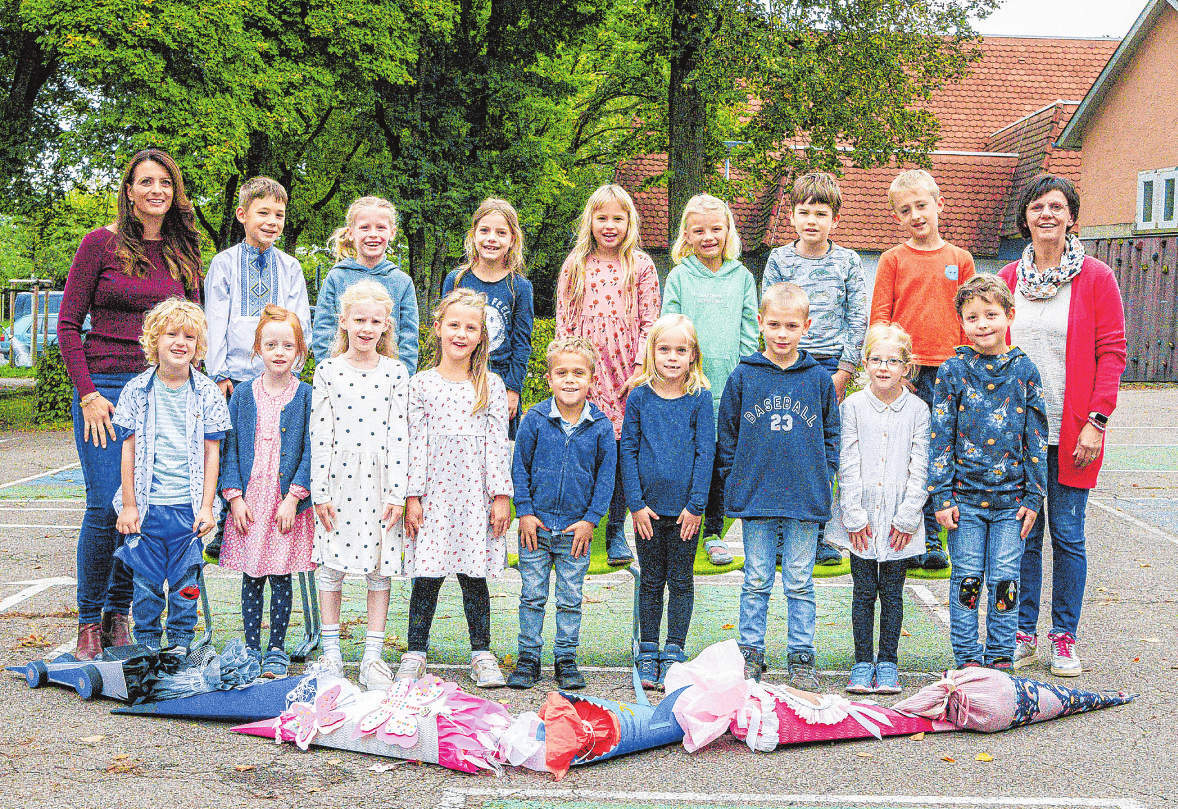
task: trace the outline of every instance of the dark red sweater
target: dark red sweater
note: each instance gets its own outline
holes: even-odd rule
[[[181,281],[174,280],[166,268],[161,241],[145,241],[146,254],[154,269],[145,277],[138,278],[124,273],[114,251],[115,233],[104,227],[91,232],[84,237],[76,253],[67,277],[58,323],[59,346],[68,373],[80,397],[96,390],[90,376],[94,373],[139,373],[146,368],[145,356],[138,342],[146,313],[159,302],[173,296],[184,296],[196,303],[201,303],[200,288],[185,291]],[[81,327],[88,313],[91,319],[91,329],[84,342],[81,335]]]

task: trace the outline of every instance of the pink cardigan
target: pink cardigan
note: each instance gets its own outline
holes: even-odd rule
[[[1126,365],[1126,341],[1121,294],[1113,270],[1097,259],[1089,256],[1084,259],[1081,271],[1072,281],[1066,342],[1064,400],[1060,433],[1058,482],[1071,487],[1090,489],[1095,487],[1103,458],[1104,448],[1091,464],[1081,470],[1074,465],[1073,450],[1089,413],[1094,411],[1111,416],[1116,406],[1119,384]],[[1013,291],[1017,282],[1017,260],[1004,267],[998,274]]]

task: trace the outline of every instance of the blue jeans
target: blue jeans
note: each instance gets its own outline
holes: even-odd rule
[[[1076,634],[1080,616],[1086,581],[1085,517],[1089,490],[1059,484],[1058,446],[1048,446],[1048,472],[1046,508],[1053,552],[1052,591],[1052,632]],[[1026,540],[1022,562],[1021,579],[1022,590],[1018,624],[1020,630],[1032,634],[1036,632],[1039,615],[1042,580],[1042,548],[1044,533],[1045,515],[1042,509]]]
[[[572,556],[573,532],[554,535],[543,530],[537,530],[537,550],[529,550],[521,541],[518,566],[522,581],[520,599],[518,648],[520,657],[526,655],[539,659],[543,643],[543,626],[551,573],[554,568],[556,572],[556,631],[554,645],[554,658],[575,656],[579,641],[579,633],[582,610],[582,591],[584,578],[589,566],[590,558],[587,552],[577,559]]]
[[[929,366],[919,365],[914,380],[915,393],[917,397],[932,409],[933,405],[935,380],[940,366]],[[941,549],[940,538],[940,526],[937,522],[935,514],[936,510],[930,498],[925,501],[923,509],[924,521],[926,533],[926,549]]]
[[[764,652],[769,598],[775,578],[777,553],[781,550],[783,588],[787,605],[788,627],[787,652],[814,652],[814,637],[816,618],[813,572],[819,524],[788,518],[751,518],[742,520],[745,556],[744,575],[739,611],[739,642],[741,646]]]
[[[625,518],[627,513],[625,496],[622,479],[620,441],[617,441],[618,461],[615,473],[615,485],[608,512],[606,529],[607,551],[608,558],[614,559],[632,557],[632,553],[626,540],[624,530]]]
[[[658,644],[664,608],[664,591],[666,591],[667,634],[666,642],[684,649],[694,604],[693,568],[699,535],[685,542],[680,535],[680,525],[675,522],[679,515],[669,516],[660,515],[660,519],[652,521],[653,534],[650,540],[640,538],[636,539],[637,553],[641,573],[639,595],[640,642]]]
[[[84,424],[78,394],[75,389],[71,408],[75,443],[86,488],[86,508],[78,538],[77,555],[77,599],[79,624],[99,624],[103,612],[125,614],[129,612],[132,596],[131,572],[113,556],[123,540],[115,528],[117,516],[112,503],[114,495],[120,484],[121,440],[112,440],[108,434],[105,449],[83,440]],[[100,394],[116,406],[123,388],[136,374],[93,374],[91,378]]]
[[[166,602],[168,607],[166,626],[169,644],[188,647],[192,644],[197,615],[198,586],[201,564],[197,563],[199,547],[197,540],[194,553],[192,525],[194,515],[190,505],[155,505],[148,508],[140,527],[140,550],[151,549],[128,561],[127,567],[133,572],[134,600],[134,639],[138,643],[157,648],[161,646],[161,616],[166,603],[162,579],[168,582]],[[120,553],[132,553],[136,548],[133,542]]]
[[[958,667],[972,661],[989,664],[1000,658],[1012,659],[1014,653],[1017,618],[1019,572],[1024,544],[1020,535],[1021,523],[1017,518],[1017,509],[993,509],[958,503],[960,514],[957,529],[949,531],[948,546],[953,561],[949,600],[952,647]],[[985,647],[979,642],[978,606],[983,585],[988,591]]]

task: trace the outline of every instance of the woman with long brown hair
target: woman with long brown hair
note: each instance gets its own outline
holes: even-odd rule
[[[75,390],[72,407],[75,441],[86,486],[86,513],[79,533],[77,563],[79,627],[77,658],[91,660],[105,647],[130,643],[127,616],[132,596],[131,575],[113,556],[120,542],[112,500],[120,478],[121,441],[110,421],[125,383],[147,367],[139,341],[144,314],[165,298],[180,296],[201,303],[201,258],[193,208],[185,193],[182,176],[173,158],[159,149],[145,149],[132,156],[120,183],[117,220],[84,236],[67,276],[58,326],[60,352]],[[82,325],[89,315],[92,328],[83,340]]]

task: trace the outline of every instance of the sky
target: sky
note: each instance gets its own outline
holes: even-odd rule
[[[1003,0],[1001,6],[985,20],[977,24],[976,29],[984,35],[1011,35],[1065,37],[1107,37],[1123,38],[1145,6],[1147,0]]]

